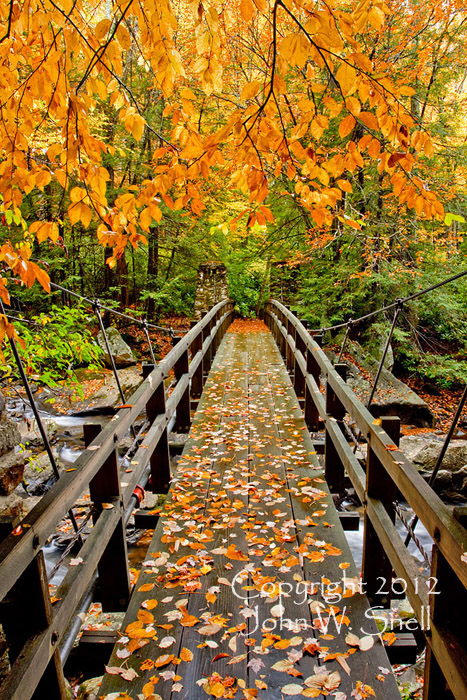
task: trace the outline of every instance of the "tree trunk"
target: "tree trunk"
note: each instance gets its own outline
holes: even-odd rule
[[[148,252],[147,275],[147,282],[146,282],[148,291],[153,292],[157,290],[157,280],[159,269],[159,228],[155,226],[150,228],[150,232],[148,238]],[[155,300],[150,297],[147,300],[146,314],[150,320],[154,317],[155,309]]]
[[[117,264],[116,267],[118,283],[120,288],[120,302],[124,308],[128,307],[129,303],[128,275],[128,267],[125,254],[125,250],[117,260]]]

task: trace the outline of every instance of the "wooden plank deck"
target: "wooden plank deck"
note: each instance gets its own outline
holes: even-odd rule
[[[215,697],[272,700],[288,697],[332,697],[338,700],[372,697],[388,699],[400,698],[385,651],[368,614],[369,602],[359,591],[357,572],[286,371],[271,335],[267,332],[228,332],[218,352],[168,497],[122,627],[122,636],[115,648],[99,696],[105,698],[194,700]],[[365,639],[363,646],[375,642],[367,652],[346,643],[348,632]]]

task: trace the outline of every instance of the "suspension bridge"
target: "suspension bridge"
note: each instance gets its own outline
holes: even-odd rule
[[[84,426],[85,449],[72,470],[62,475],[21,523],[13,523],[0,545],[0,620],[4,630],[11,669],[0,688],[0,700],[66,699],[64,666],[79,628],[76,621],[92,600],[100,601],[104,611],[124,611],[126,615],[104,674],[98,697],[135,699],[257,698],[271,700],[287,697],[400,698],[390,664],[413,658],[414,652],[426,645],[424,700],[465,699],[467,692],[466,632],[463,617],[467,579],[465,509],[448,509],[399,448],[400,421],[394,417],[376,419],[346,384],[346,365],[332,364],[321,347],[321,338],[279,301],[268,302],[261,323],[249,328],[234,320],[233,304],[227,300],[216,305],[177,342],[161,363],[144,365],[145,380],[104,428],[92,422]],[[64,516],[74,522],[78,553],[51,600],[42,549]],[[428,577],[420,570],[395,525],[401,499],[408,503],[434,540]],[[354,565],[344,532],[354,521],[335,509],[333,495],[341,495],[352,484],[365,513],[362,576]],[[125,530],[132,513],[142,527],[155,528],[138,580],[131,591]],[[394,597],[406,596],[415,613],[410,626],[400,634],[387,632],[384,614]],[[91,533],[85,538],[72,509],[85,492],[90,494]],[[190,434],[178,465],[171,471],[168,431]],[[168,495],[159,513],[138,510],[144,488]],[[117,447],[131,431],[135,446],[129,470],[120,467]],[[400,311],[401,300],[388,307]],[[365,444],[365,459],[356,447]]]

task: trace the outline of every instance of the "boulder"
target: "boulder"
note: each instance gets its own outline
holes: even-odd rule
[[[444,441],[444,437],[428,436],[406,436],[401,439],[401,448],[408,458],[409,458],[419,471],[426,471],[431,473],[436,463]],[[456,472],[462,469],[467,463],[467,440],[460,440],[456,439],[451,441],[443,460],[442,465],[442,469],[449,472]]]
[[[23,499],[16,491],[5,496],[0,496],[0,513],[2,517],[14,519],[15,518],[23,518],[26,513],[24,506],[28,499]]]
[[[136,358],[131,349],[123,339],[117,329],[113,327],[106,328],[106,334],[112,356],[117,367],[127,367],[136,364]],[[105,354],[104,360],[106,365],[110,367],[112,366],[110,358],[102,331],[100,331],[97,337],[97,341],[100,347],[104,350]]]
[[[24,465],[24,456],[15,449],[20,442],[21,438],[19,430],[16,423],[6,417],[5,402],[4,397],[0,394],[1,398],[0,409],[0,494],[5,495],[9,495],[21,481],[23,477]]]
[[[397,378],[387,369],[383,368],[379,381],[377,390],[371,405],[371,412],[375,417],[386,416],[399,416],[402,422],[420,427],[431,427],[434,422],[434,417],[428,404],[411,389]],[[377,372],[379,364],[376,358],[368,354],[358,343],[351,341],[348,346],[348,351],[355,359],[355,363],[347,362],[349,368],[347,384],[357,395],[360,400],[365,404],[370,395],[373,382]],[[333,360],[337,359],[334,353],[328,353]]]
[[[22,482],[25,465],[24,464],[24,458],[22,454],[13,450],[12,450],[0,459],[0,494],[8,495]]]
[[[0,456],[4,455],[20,443],[21,439],[20,431],[15,423],[6,417],[5,413],[2,413],[0,417]]]
[[[447,500],[465,499],[467,495],[467,440],[453,439],[449,446],[433,486],[436,493]],[[428,480],[435,466],[444,442],[444,436],[430,435],[403,436],[400,443],[401,449],[417,469]]]
[[[106,372],[105,382],[90,398],[83,401],[72,402],[73,407],[69,414],[76,416],[107,415],[111,415],[116,412],[114,407],[121,404],[121,399],[113,373]],[[137,367],[129,367],[119,370],[119,380],[127,401],[143,381],[141,370]]]
[[[47,492],[50,487],[55,483],[56,477],[53,470],[47,452],[40,453],[42,454],[32,456],[30,453],[26,453],[27,461],[24,473],[24,480],[27,486],[28,493],[33,496],[40,496]]]
[[[25,422],[20,423],[19,427],[21,435],[21,443],[27,448],[37,448],[44,449],[44,442],[35,420],[30,420],[29,425]],[[50,443],[55,442],[60,432],[60,427],[52,418],[42,418],[42,424],[48,437]]]

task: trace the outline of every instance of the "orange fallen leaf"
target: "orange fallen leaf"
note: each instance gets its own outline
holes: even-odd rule
[[[174,654],[165,654],[156,658],[154,664],[156,668],[160,668],[165,666],[172,662],[175,658]]]
[[[184,606],[180,606],[180,610],[183,614],[179,621],[182,626],[187,627],[191,627],[195,625],[199,622],[199,619],[193,615],[189,614],[187,610]]]
[[[146,592],[150,591],[154,588],[154,584],[152,583],[148,583],[141,585],[138,589],[137,588],[138,592]]]
[[[180,657],[182,661],[189,662],[193,659],[193,654],[190,650],[185,647],[183,647],[180,653]]]

